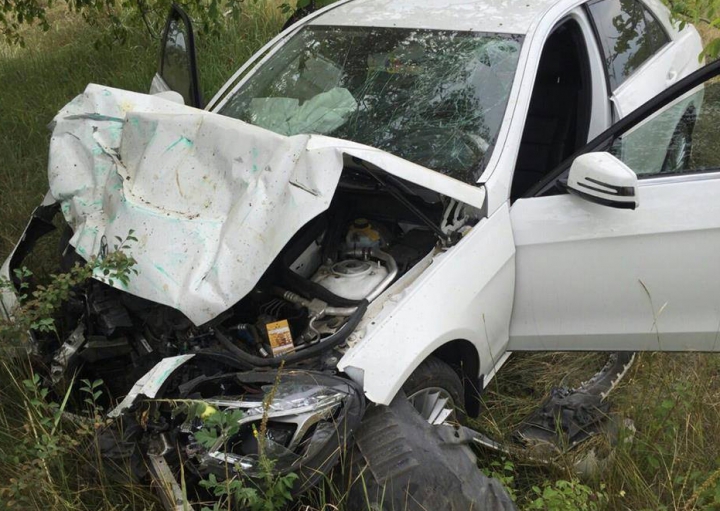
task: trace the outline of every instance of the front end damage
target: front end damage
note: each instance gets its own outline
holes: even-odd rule
[[[136,384],[129,394],[109,415],[119,420],[100,436],[101,453],[106,461],[120,474],[131,472],[134,479],[140,481],[152,477],[167,508],[174,509],[187,505],[186,491],[197,492],[197,500],[212,498],[203,494],[200,483],[212,476],[221,481],[230,478],[241,478],[251,487],[262,485],[266,469],[260,461],[261,455],[271,459],[276,477],[292,473],[298,478],[292,489],[293,495],[298,495],[315,486],[336,463],[363,416],[365,405],[361,390],[350,380],[317,372],[300,370],[249,372],[240,370],[232,361],[216,354],[195,354],[164,359]],[[182,480],[178,478],[177,467],[183,467]]]
[[[38,240],[60,225],[60,271],[104,257],[115,249],[129,252],[137,274],[121,280],[99,271],[90,280],[77,286],[55,314],[55,332],[32,332],[27,348],[60,393],[76,379],[104,380],[104,396],[115,423],[101,436],[103,459],[139,480],[154,479],[169,510],[183,507],[187,487],[202,497],[199,482],[209,477],[261,479],[258,458],[268,456],[278,474],[295,473],[299,478],[292,491],[300,494],[320,481],[335,464],[360,423],[366,406],[361,386],[336,369],[345,352],[362,338],[353,334],[372,301],[381,301],[395,286],[407,286],[435,256],[455,244],[480,219],[485,192],[371,148],[339,140],[302,135],[287,138],[244,123],[146,96],[92,85],[56,116],[50,150],[50,193],[34,213],[20,242],[1,269],[18,294],[3,289],[2,310],[7,319],[14,313],[23,284],[19,271]],[[232,417],[233,427],[226,431],[209,417]],[[207,428],[217,437],[214,444],[207,442]]]

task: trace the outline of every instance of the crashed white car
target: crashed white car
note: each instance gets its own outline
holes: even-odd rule
[[[513,351],[561,351],[718,350],[720,295],[720,177],[714,140],[717,63],[687,79],[700,65],[701,39],[690,25],[680,30],[658,0],[416,1],[349,0],[330,5],[286,29],[245,64],[202,110],[191,25],[178,7],[168,19],[159,71],[150,96],[91,85],[56,116],[50,150],[49,192],[1,273],[8,280],[59,210],[68,224],[62,254],[67,264],[106,252],[109,240],[124,239],[131,229],[138,241],[127,246],[139,270],[126,286],[99,276],[65,308],[63,345],[34,336],[57,381],[78,368],[104,379],[115,399],[127,396],[114,413],[118,417],[136,405],[137,397],[155,398],[171,384],[180,395],[201,394],[223,408],[249,387],[273,383],[263,368],[297,371],[304,383],[282,389],[273,439],[292,464],[309,456],[308,438],[342,404],[358,424],[365,404],[390,405],[401,389],[425,420],[440,425],[456,407],[476,415],[481,391]],[[232,454],[194,450],[199,474]],[[220,367],[243,375],[199,390]],[[238,441],[233,463],[252,469],[246,443]],[[2,297],[3,314],[10,316],[18,298],[6,291]],[[257,400],[241,406],[253,421],[262,415]],[[372,458],[368,437],[358,435],[362,455]],[[166,437],[153,453],[173,452]],[[203,357],[202,369],[182,369]]]

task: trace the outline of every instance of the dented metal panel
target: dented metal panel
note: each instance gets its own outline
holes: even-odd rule
[[[286,137],[243,122],[148,96],[90,84],[84,93],[67,105],[55,118],[50,151],[49,174],[50,188],[74,234],[70,243],[84,259],[111,249],[132,230],[138,241],[129,245],[128,252],[136,259],[139,275],[132,279],[124,291],[180,310],[198,326],[222,313],[248,293],[291,237],[307,222],[327,209],[339,181],[345,155],[357,156],[393,174],[479,208],[484,203],[484,191],[372,148],[328,137],[301,135]]]

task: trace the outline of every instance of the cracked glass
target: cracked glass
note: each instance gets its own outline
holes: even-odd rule
[[[465,182],[476,182],[488,160],[497,137],[506,108],[523,38],[517,35],[391,28],[307,26],[283,46],[230,97],[219,112],[285,135],[320,134],[345,139],[375,147]]]

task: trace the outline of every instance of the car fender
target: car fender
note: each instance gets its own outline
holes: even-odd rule
[[[413,371],[439,347],[458,339],[469,340],[477,350],[481,374],[488,374],[503,357],[509,336],[509,324],[513,298],[515,273],[514,248],[508,208],[507,203],[493,215],[480,221],[457,245],[445,251],[432,255],[427,267],[409,285],[401,279],[382,296],[366,316],[350,342],[351,347],[339,363],[338,368],[363,386],[366,397],[372,402],[388,405]]]

